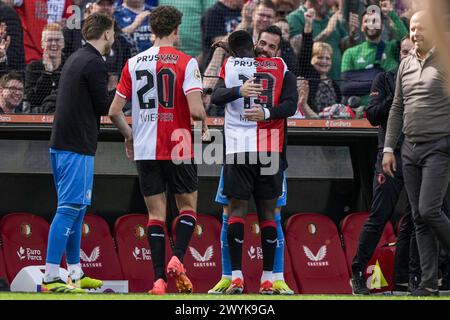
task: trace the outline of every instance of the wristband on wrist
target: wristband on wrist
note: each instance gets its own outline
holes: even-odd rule
[[[270,111],[269,109],[261,106],[262,109],[264,113],[264,120],[268,120],[270,117],[271,116]]]

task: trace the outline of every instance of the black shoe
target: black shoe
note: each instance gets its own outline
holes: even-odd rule
[[[449,291],[450,289],[450,279],[448,277],[444,277],[442,282],[440,286],[439,285],[439,290],[444,291]]]
[[[419,277],[415,276],[413,277],[411,277],[408,284],[408,291],[412,293],[413,292],[419,288],[420,281]]]
[[[419,287],[411,293],[411,296],[418,296],[416,297],[425,296],[439,296],[439,291],[437,290],[433,291],[427,290],[429,289],[421,288]]]
[[[354,274],[353,273],[350,283],[352,290],[353,295],[370,295],[370,292],[366,284],[366,280],[363,276],[363,272],[359,272]]]
[[[394,286],[393,291],[398,292],[407,292],[408,290],[408,284],[406,283],[399,283],[397,284],[398,283],[394,284]]]

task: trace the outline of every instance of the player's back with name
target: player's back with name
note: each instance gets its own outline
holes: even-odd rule
[[[132,102],[132,122],[135,154],[135,158],[140,160],[171,159],[171,153],[176,143],[172,138],[172,134],[178,130],[191,131],[191,117],[187,97],[190,92],[202,91],[201,75],[196,60],[188,55],[172,47],[158,47],[153,47],[129,59],[123,69],[121,79],[116,91],[118,95]]]
[[[257,97],[245,98],[238,98],[226,104],[225,109],[225,127],[226,154],[245,152],[252,152],[267,151],[272,151],[273,145],[279,145],[278,152],[283,151],[282,142],[284,138],[284,119],[277,119],[257,122],[253,121],[247,121],[245,114],[245,110],[260,106],[267,107],[277,107],[280,100],[283,87],[284,76],[287,71],[287,67],[281,58],[240,58],[230,57],[223,64],[220,75],[226,88],[240,87],[248,80],[254,77],[256,83],[262,84],[262,91]],[[266,143],[273,138],[277,140],[272,143]],[[273,137],[274,132],[278,135]]]
[[[164,63],[170,63],[175,64],[177,63],[179,59],[179,55],[175,54],[151,54],[147,55],[141,55],[137,57],[137,59],[136,63],[138,64],[141,62],[145,62],[160,61]]]
[[[219,76],[223,79],[227,88],[241,86],[248,80],[255,77],[255,83],[260,83],[263,88],[263,92],[256,98],[245,98],[236,100],[227,105],[226,111],[230,112],[229,115],[243,120],[241,115],[244,109],[248,109],[257,104],[270,107],[275,106],[278,104],[282,89],[284,75],[287,70],[285,63],[281,58],[240,58],[230,57],[224,62]]]

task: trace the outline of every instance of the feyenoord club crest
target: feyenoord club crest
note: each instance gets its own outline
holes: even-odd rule
[[[32,232],[32,228],[30,224],[25,222],[20,225],[20,231],[23,236],[27,238],[29,238],[31,236]]]
[[[260,233],[260,228],[258,223],[257,222],[253,222],[255,223],[252,223],[250,227],[252,234],[256,235],[257,237]]]
[[[315,235],[317,232],[317,228],[315,224],[311,223],[307,225],[307,229],[308,233],[312,234],[310,235]]]
[[[146,231],[144,227],[141,225],[139,224],[134,227],[134,236],[139,240],[143,239],[146,235]]]
[[[197,223],[195,227],[194,234],[198,237],[200,238],[202,235],[204,231],[203,230],[203,226]]]
[[[90,227],[87,223],[83,223],[82,231],[82,235],[84,236],[88,236],[89,235],[91,230],[90,231]]]

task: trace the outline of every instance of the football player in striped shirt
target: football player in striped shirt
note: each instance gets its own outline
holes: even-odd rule
[[[196,224],[197,194],[197,168],[193,161],[194,152],[192,146],[191,117],[195,120],[203,120],[206,116],[202,100],[202,81],[197,61],[193,58],[175,49],[174,44],[178,37],[178,27],[181,23],[182,14],[173,6],[161,6],[152,11],[150,18],[152,30],[156,37],[153,47],[129,59],[124,68],[109,114],[111,119],[125,138],[126,153],[129,158],[136,161],[141,190],[149,213],[148,238],[151,251],[155,277],[155,282],[150,294],[165,294],[167,289],[167,274],[175,279],[178,290],[182,293],[189,293],[194,290],[183,265],[183,259]],[[181,216],[175,228],[175,243],[172,251],[173,255],[165,269],[165,256],[166,184],[174,195]],[[132,102],[132,130],[127,123],[122,110],[128,100]]]

